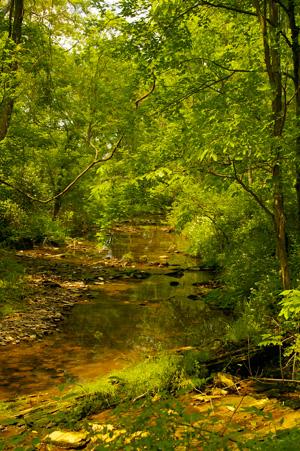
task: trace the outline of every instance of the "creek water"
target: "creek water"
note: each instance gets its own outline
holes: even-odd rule
[[[197,270],[200,262],[182,252],[187,244],[174,234],[155,227],[149,227],[132,231],[115,233],[108,249],[109,257],[121,258],[126,255],[151,275],[147,278],[140,280],[129,278],[113,279],[90,287],[85,293],[89,301],[74,306],[70,314],[61,325],[60,331],[39,341],[28,344],[10,345],[0,350],[0,398],[5,399],[52,389],[68,383],[78,383],[127,366],[159,351],[192,345],[204,350],[212,346],[224,332],[227,321],[222,312],[208,307],[203,300],[195,296],[197,283],[206,281],[212,278],[212,274]],[[168,261],[168,266],[151,265],[150,262]],[[180,268],[184,269],[180,274],[172,275],[172,270]],[[81,257],[74,248],[73,258]],[[95,258],[95,252],[93,256],[85,256],[86,260]]]

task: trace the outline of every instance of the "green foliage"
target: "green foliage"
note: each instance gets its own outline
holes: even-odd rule
[[[280,306],[281,304],[281,309],[278,317],[283,316],[285,320],[290,320],[298,322],[300,319],[300,290],[285,290],[280,294],[284,297],[283,298],[279,303]]]
[[[68,228],[64,225],[63,221],[59,222],[52,219],[47,212],[38,211],[38,212],[34,214],[27,218],[23,232],[25,236],[29,236],[35,241],[39,243],[43,242],[44,243],[55,243],[59,245],[64,243],[69,233]]]
[[[22,310],[22,301],[24,294],[24,268],[20,264],[16,262],[15,258],[11,256],[5,252],[1,251],[0,268],[0,315],[5,315],[13,312],[16,310]]]
[[[169,217],[171,223],[189,237],[191,243],[190,252],[201,257],[204,264],[216,266],[222,268],[221,278],[225,285],[225,289],[218,293],[220,304],[231,306],[249,297],[252,290],[256,290],[259,285],[261,290],[270,280],[270,288],[275,289],[280,288],[276,281],[276,261],[274,257],[274,249],[270,244],[272,237],[272,227],[265,215],[260,212],[255,204],[247,195],[234,185],[228,186],[227,190],[220,194],[215,187],[207,190],[199,184],[193,184],[183,186],[183,191],[176,201]]]
[[[80,420],[93,413],[96,413],[113,405],[133,400],[137,398],[147,396],[151,397],[157,394],[164,396],[171,393],[175,393],[182,386],[184,378],[184,372],[180,363],[182,358],[175,356],[170,356],[166,355],[143,362],[131,368],[111,374],[109,377],[101,378],[90,383],[86,383],[79,391],[77,387],[69,394],[62,397],[62,401],[73,397],[74,401],[67,411],[60,412],[56,415],[51,416],[51,421],[55,424],[64,424],[73,427]],[[45,424],[50,420],[45,418]]]
[[[300,291],[296,289],[294,290],[286,290],[280,293],[281,299],[278,303],[281,308],[278,313],[278,319],[273,322],[273,327],[270,327],[269,333],[264,333],[260,342],[260,346],[278,346],[285,361],[281,363],[281,371],[283,375],[283,368],[290,373],[292,378],[295,378],[299,372],[300,352],[300,336],[299,332],[300,320]]]
[[[250,294],[247,298],[239,300],[234,309],[234,314],[235,320],[227,325],[226,339],[230,342],[236,343],[245,342],[256,345],[261,344],[262,337],[266,335],[268,331],[272,331],[272,325],[270,322],[270,318],[272,318],[278,302],[278,282],[276,272],[272,275],[267,275],[264,280],[257,282],[254,287],[250,290]]]
[[[50,241],[58,243],[63,243],[67,236],[67,230],[62,222],[54,221],[49,214],[47,210],[39,210],[33,211],[28,208],[22,207],[15,202],[9,199],[0,202],[0,222],[1,226],[0,241],[12,246],[22,246],[24,242],[26,247],[26,240],[39,243]]]
[[[244,445],[246,448],[254,451],[271,451],[275,449],[279,451],[285,451],[287,450],[292,451],[296,451],[299,449],[299,445],[300,433],[298,428],[294,429],[290,429],[286,431],[278,431],[275,436],[271,435],[263,440],[254,439],[247,442]]]

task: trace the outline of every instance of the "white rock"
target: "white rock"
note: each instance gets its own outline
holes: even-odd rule
[[[85,431],[78,432],[64,431],[55,431],[44,437],[44,441],[67,449],[72,448],[74,449],[83,447],[89,440],[88,433]]]

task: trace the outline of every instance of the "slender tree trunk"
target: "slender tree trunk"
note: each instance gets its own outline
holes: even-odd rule
[[[280,164],[276,163],[273,168],[273,186],[274,192],[273,196],[274,202],[274,222],[276,239],[276,243],[277,257],[279,262],[281,283],[283,290],[290,289],[291,285],[286,242],[286,221],[284,211],[284,207],[282,191],[281,173]]]
[[[8,97],[4,96],[0,105],[0,141],[2,141],[5,137],[8,131],[10,120],[12,113],[14,103],[13,99]]]
[[[55,220],[57,219],[61,208],[62,202],[61,203],[61,198],[58,198],[54,200],[53,210],[52,219]]]
[[[24,0],[11,0],[9,14],[9,22],[7,46],[9,57],[13,61],[7,64],[3,63],[3,71],[9,73],[9,80],[6,87],[5,85],[0,106],[0,141],[4,139],[7,134],[14,105],[15,78],[18,67],[17,61],[14,54],[15,45],[20,44],[22,33],[22,26],[24,10]]]

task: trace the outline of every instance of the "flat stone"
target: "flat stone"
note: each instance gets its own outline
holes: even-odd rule
[[[65,431],[54,431],[46,436],[44,439],[44,442],[50,443],[61,447],[67,449],[79,449],[85,446],[88,442],[90,440],[86,431],[77,432]]]

